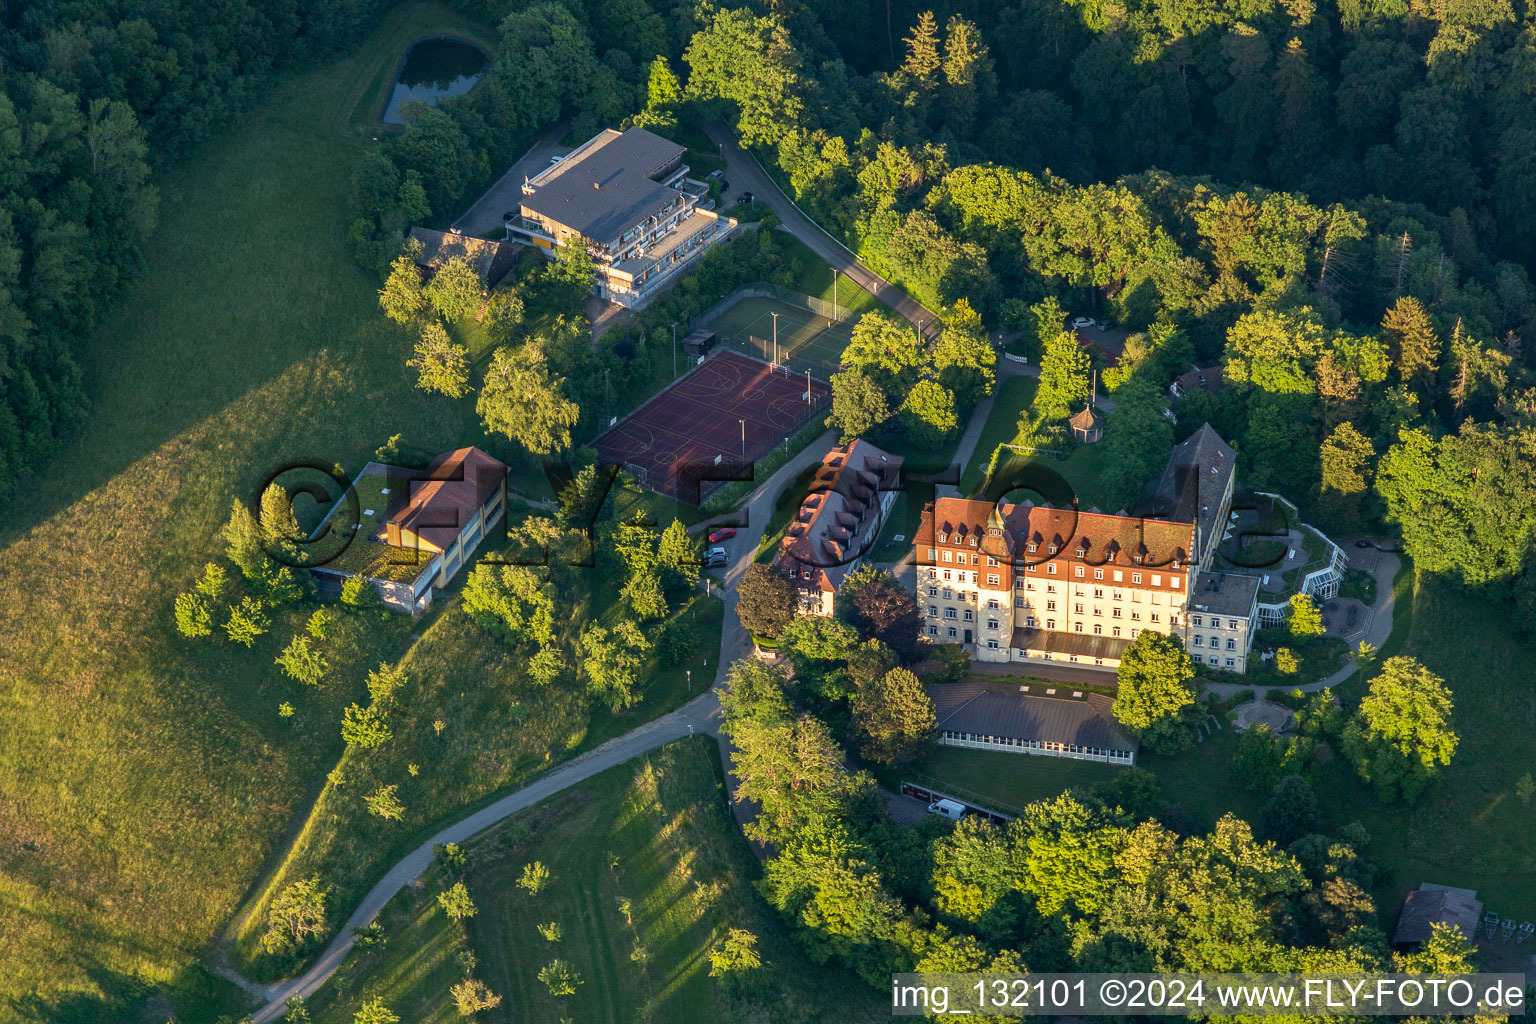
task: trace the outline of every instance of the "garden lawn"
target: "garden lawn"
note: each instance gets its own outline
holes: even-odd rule
[[[526,677],[527,652],[516,651],[474,622],[458,603],[439,615],[399,663],[409,680],[388,717],[393,736],[376,749],[347,748],[308,813],[296,839],[241,912],[234,927],[235,965],[249,976],[272,981],[295,968],[293,959],[265,956],[259,944],[271,898],[294,881],[317,875],[333,889],[335,905],[348,914],[380,874],[445,823],[526,783],[531,775],[667,712],[689,699],[687,669],[693,670],[693,697],[714,680],[724,608],[720,599],[698,595],[680,614],[696,628],[697,652],[685,665],[662,666],[653,655],[643,669],[642,703],[617,714],[591,705],[580,682],[564,680],[542,687]],[[611,592],[597,588],[577,595],[561,623],[567,636],[574,639],[594,618],[611,626],[620,616]],[[398,822],[370,815],[363,798],[392,784],[405,811]],[[580,579],[597,570],[577,570]]]
[[[882,769],[876,773],[886,787],[897,793],[903,778],[939,788],[958,796],[983,802],[992,801],[993,808],[1010,813],[1035,801],[1052,799],[1069,788],[1082,788],[1113,779],[1120,768],[1088,761],[938,746],[924,764],[905,771]]]
[[[411,339],[377,315],[376,281],[352,264],[345,242],[347,180],[362,145],[333,130],[360,76],[412,34],[437,24],[442,7],[400,8],[358,53],[314,71],[278,77],[237,124],[161,177],[161,220],[135,287],[81,354],[94,407],[76,439],[12,504],[0,529],[0,626],[6,637],[0,675],[0,885],[0,1017],[53,1021],[131,1019],[154,985],[187,996],[184,1019],[207,1017],[222,998],[194,963],[243,896],[338,746],[339,710],[361,691],[364,663],[396,655],[409,623],[398,620],[358,658],[333,657],[332,676],[318,692],[292,684],[272,662],[300,614],[285,614],[251,652],[214,639],[186,643],[172,632],[172,599],[223,546],[216,535],[235,497],[249,498],[271,468],[301,457],[356,470],[394,432],[436,451],[475,439],[478,425],[413,389],[404,367]],[[290,720],[276,714],[284,699],[298,709]]]
[[[437,906],[435,895],[450,883],[437,866],[428,871],[420,888],[406,888],[382,913],[389,941],[383,949],[355,953],[309,1006],[319,1024],[348,1024],[361,1001],[377,996],[405,1020],[420,1023],[459,1020],[447,990],[461,975],[458,951],[469,948],[479,963],[474,973],[504,998],[501,1006],[475,1018],[487,1022],[579,1020],[590,1022],[885,1021],[890,1014],[883,994],[832,968],[812,964],[751,887],[759,869],[727,808],[715,739],[700,737],[677,742],[593,778],[507,821],[466,845],[470,865],[465,880],[478,912],[461,926],[453,924]],[[731,992],[709,976],[708,952],[731,927],[756,933],[759,954],[769,966],[760,991]],[[541,968],[557,957],[569,964],[582,981],[574,995],[556,999],[536,976]],[[543,892],[533,897],[517,884],[525,864],[543,862],[552,876]],[[552,921],[561,927],[559,941],[549,941],[534,928]]]
[[[962,494],[974,494],[980,491],[993,454],[1000,444],[1014,443],[1020,434],[1020,419],[1032,403],[1038,384],[1037,378],[1018,376],[1002,377],[994,395],[992,407],[970,461],[964,469],[959,488]]]

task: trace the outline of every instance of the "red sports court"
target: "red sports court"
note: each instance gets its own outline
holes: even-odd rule
[[[593,442],[602,460],[623,465],[650,489],[695,506],[724,480],[750,477],[750,465],[794,434],[814,415],[828,409],[829,386],[812,378],[808,383],[805,374],[794,375],[738,353],[719,352],[675,382]]]

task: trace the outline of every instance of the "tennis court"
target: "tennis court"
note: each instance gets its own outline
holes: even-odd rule
[[[751,465],[798,431],[814,414],[827,410],[829,386],[813,379],[807,401],[807,378],[735,352],[719,351],[595,440],[594,445],[603,461],[622,464],[647,488],[694,506],[726,480],[751,479]]]
[[[769,297],[746,297],[717,316],[710,325],[738,349],[763,360],[785,365],[802,374],[808,368],[815,377],[825,379],[839,370],[842,354],[851,340],[853,320],[834,322],[807,309]],[[778,314],[775,346],[775,313]]]

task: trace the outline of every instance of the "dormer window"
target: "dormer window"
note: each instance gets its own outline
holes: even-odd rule
[[[1076,557],[1080,558],[1084,557],[1085,553],[1085,549],[1081,546],[1076,548],[1075,553]]]
[[[972,535],[969,540],[969,544],[972,546],[976,546],[978,542],[978,536]]]
[[[1171,569],[1179,569],[1179,560],[1176,558],[1171,561]]]
[[[944,533],[939,533],[937,539],[940,544],[948,542],[948,535]]]
[[[1038,547],[1037,543],[1032,541],[1027,544],[1027,548],[1028,552],[1032,553],[1036,552]]]
[[[1048,546],[1048,553],[1053,555],[1057,553],[1058,548],[1056,544],[1052,544]]]
[[[1133,562],[1138,565],[1142,563],[1142,555],[1133,555],[1132,558]]]

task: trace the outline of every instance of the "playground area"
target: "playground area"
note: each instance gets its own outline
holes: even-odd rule
[[[827,409],[829,389],[824,382],[730,351],[722,351],[709,358],[599,437],[593,444],[603,460],[623,465],[643,486],[684,503],[697,505],[726,480],[750,479],[752,463],[792,436],[814,415]]]
[[[716,315],[709,325],[733,348],[763,361],[775,363],[803,376],[806,371],[824,380],[839,369],[841,356],[851,340],[854,318],[836,319],[774,297],[749,296],[740,299]],[[848,311],[828,308],[825,312],[834,316]]]

